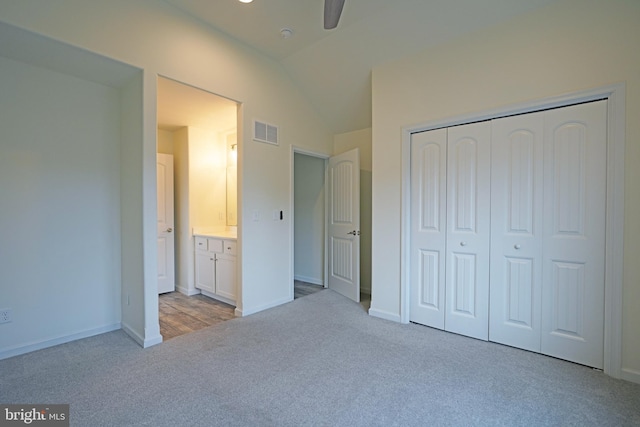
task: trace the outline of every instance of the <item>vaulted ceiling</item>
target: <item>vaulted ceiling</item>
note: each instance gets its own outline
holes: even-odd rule
[[[333,30],[323,30],[323,0],[255,0],[247,5],[236,0],[165,0],[167,2],[281,63],[299,89],[314,106],[335,134],[371,127],[371,69],[377,65],[415,53],[531,11],[556,0],[346,0],[339,26]],[[285,28],[292,30],[291,37],[283,38],[280,31]]]

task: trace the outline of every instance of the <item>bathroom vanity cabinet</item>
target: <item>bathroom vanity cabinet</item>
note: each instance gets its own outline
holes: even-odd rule
[[[195,286],[205,295],[219,300],[229,304],[235,305],[237,293],[236,254],[236,249],[237,243],[235,239],[204,236],[195,236]]]

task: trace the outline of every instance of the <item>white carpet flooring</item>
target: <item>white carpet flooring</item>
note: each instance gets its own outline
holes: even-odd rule
[[[327,289],[264,312],[215,325],[147,349],[140,348],[120,330],[0,361],[0,403],[71,403],[71,425],[78,426],[498,426],[636,426],[640,425],[640,385],[614,379],[587,367],[491,343],[471,339],[417,325],[401,325],[368,316],[361,306]]]

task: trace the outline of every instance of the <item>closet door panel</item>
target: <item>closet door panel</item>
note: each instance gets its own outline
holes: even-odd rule
[[[410,321],[444,330],[445,272],[446,197],[446,151],[447,129],[439,129],[431,131],[413,134],[411,140],[411,245],[410,266],[411,272]]]
[[[597,368],[603,368],[604,350],[604,286],[605,244],[607,101],[598,101],[549,111],[545,119],[545,164],[544,179],[545,201],[544,209],[543,274],[542,304],[543,308],[541,350],[546,354]]]
[[[491,127],[489,121],[449,128],[447,142],[447,189],[446,288],[445,297],[446,301],[445,330],[485,340],[488,338],[490,205],[490,149]]]
[[[542,262],[543,152],[544,113],[540,112],[492,120],[491,209],[491,274],[490,297],[490,340],[532,351],[540,352]]]

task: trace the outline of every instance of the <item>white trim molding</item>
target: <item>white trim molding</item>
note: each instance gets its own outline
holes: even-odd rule
[[[55,346],[86,338],[121,329],[121,323],[114,323],[97,328],[90,329],[67,335],[61,336],[54,338],[18,346],[0,351],[0,360]]]
[[[370,316],[379,318],[395,322],[400,322],[402,318],[398,314],[386,311],[373,308],[370,308],[368,312]]]
[[[241,309],[236,308],[234,312],[236,317],[245,317],[265,310],[279,306],[289,302],[293,299],[287,297],[279,300],[274,301],[270,303],[260,306]]]
[[[410,253],[410,150],[411,134],[441,128],[560,107],[603,99],[608,99],[607,180],[605,281],[604,373],[615,378],[621,378],[640,383],[640,373],[622,368],[622,308],[624,237],[624,164],[625,142],[625,83],[620,83],[604,87],[508,106],[501,108],[403,127],[401,139],[402,149],[401,234],[401,251],[400,322],[409,323],[410,291]]]
[[[624,380],[640,384],[640,371],[624,368],[621,370],[621,374],[620,378]]]
[[[289,211],[291,216],[291,220],[289,226],[289,232],[290,262],[289,274],[290,278],[289,301],[294,300],[294,280],[296,279],[295,272],[295,246],[294,242],[295,228],[295,210],[294,189],[295,181],[294,177],[295,169],[295,154],[300,154],[324,160],[325,166],[325,189],[327,188],[328,182],[327,173],[328,161],[330,154],[315,151],[293,145],[291,145],[290,150],[289,190]],[[326,234],[325,232],[324,264],[323,269],[324,279],[319,282],[308,282],[321,285],[328,288],[327,276],[328,272],[327,265],[327,253]],[[326,203],[325,204],[325,231],[327,228],[327,223],[328,213]]]
[[[294,280],[316,285],[324,286],[324,282],[322,278],[313,277],[300,275],[295,275],[294,273]]]
[[[187,296],[191,296],[196,295],[201,293],[199,289],[196,288],[190,289],[187,286],[177,285],[176,288],[177,291]]]
[[[122,330],[137,343],[142,347],[145,348],[162,343],[163,339],[162,335],[158,334],[155,336],[148,338],[144,338],[130,327],[126,324],[122,324]]]

